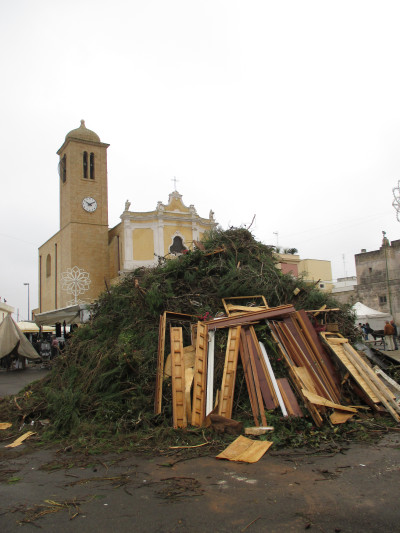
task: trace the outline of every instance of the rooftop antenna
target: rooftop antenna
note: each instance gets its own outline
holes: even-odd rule
[[[345,254],[343,252],[342,257],[343,261],[344,277],[347,277],[346,266]]]

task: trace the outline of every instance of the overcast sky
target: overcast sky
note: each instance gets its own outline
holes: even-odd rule
[[[27,287],[22,284],[30,282],[30,308],[37,307],[37,248],[59,229],[59,182],[56,153],[68,132],[80,126],[80,118],[109,145],[108,156],[109,224],[115,226],[128,198],[133,211],[154,210],[159,199],[166,204],[175,177],[185,205],[194,204],[200,216],[207,217],[211,208],[222,227],[249,225],[256,214],[251,230],[264,243],[298,248],[301,257],[331,260],[334,279],[355,274],[354,253],[380,248],[383,229],[391,241],[400,238],[392,191],[400,178],[400,2],[341,1],[163,0],[71,0],[67,3],[55,0],[17,0],[0,3],[0,75],[1,227],[0,296],[19,311],[19,318],[27,318]]]

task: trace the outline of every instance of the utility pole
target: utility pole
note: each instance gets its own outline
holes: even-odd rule
[[[388,291],[389,307],[390,313],[393,317],[392,306],[391,295],[390,286],[389,271],[388,266],[387,249],[389,245],[389,242],[386,236],[386,232],[382,230],[383,238],[383,244],[385,256],[386,273],[387,291]]]
[[[28,283],[23,283],[23,285],[28,287],[28,317],[27,319],[29,322],[30,318],[30,290],[29,292],[30,284]]]

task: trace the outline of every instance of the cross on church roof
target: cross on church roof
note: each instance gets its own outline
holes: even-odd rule
[[[177,191],[176,184],[177,181],[179,181],[174,175],[174,178],[170,180],[174,182],[174,190]]]

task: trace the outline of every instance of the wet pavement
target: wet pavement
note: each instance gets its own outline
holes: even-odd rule
[[[4,369],[0,369],[0,397],[2,397],[17,393],[31,382],[41,379],[45,376],[48,371],[47,369],[43,369],[38,363],[33,365],[29,365],[25,370],[13,370],[8,372]]]
[[[78,456],[59,450],[31,450],[28,444],[13,450],[0,450],[0,531],[7,533],[41,527],[44,531],[99,533],[114,531],[120,533],[135,531],[148,533],[187,531],[198,533],[267,532],[272,533],[312,531],[323,532],[394,532],[400,530],[398,504],[400,463],[399,436],[391,434],[378,444],[367,446],[358,444],[332,452],[318,454],[312,450],[268,452],[257,464],[246,464],[217,460],[213,456],[180,461],[175,457],[140,457],[127,453],[88,457]]]
[[[237,463],[219,460],[213,456],[186,460],[181,456],[157,456],[145,457],[126,452],[103,455],[77,455],[66,449],[49,449],[33,448],[29,440],[17,448],[5,448],[6,442],[0,438],[0,532],[5,533],[41,528],[46,531],[71,532],[81,529],[86,533],[129,532],[170,533],[174,532],[271,533],[302,532],[307,529],[323,533],[400,532],[398,502],[400,478],[400,431],[393,430],[377,443],[368,445],[353,443],[335,449],[334,443],[325,451],[311,450],[271,450],[256,464]],[[17,392],[29,382],[43,377],[47,371],[33,366],[26,371],[0,372],[0,396]]]

